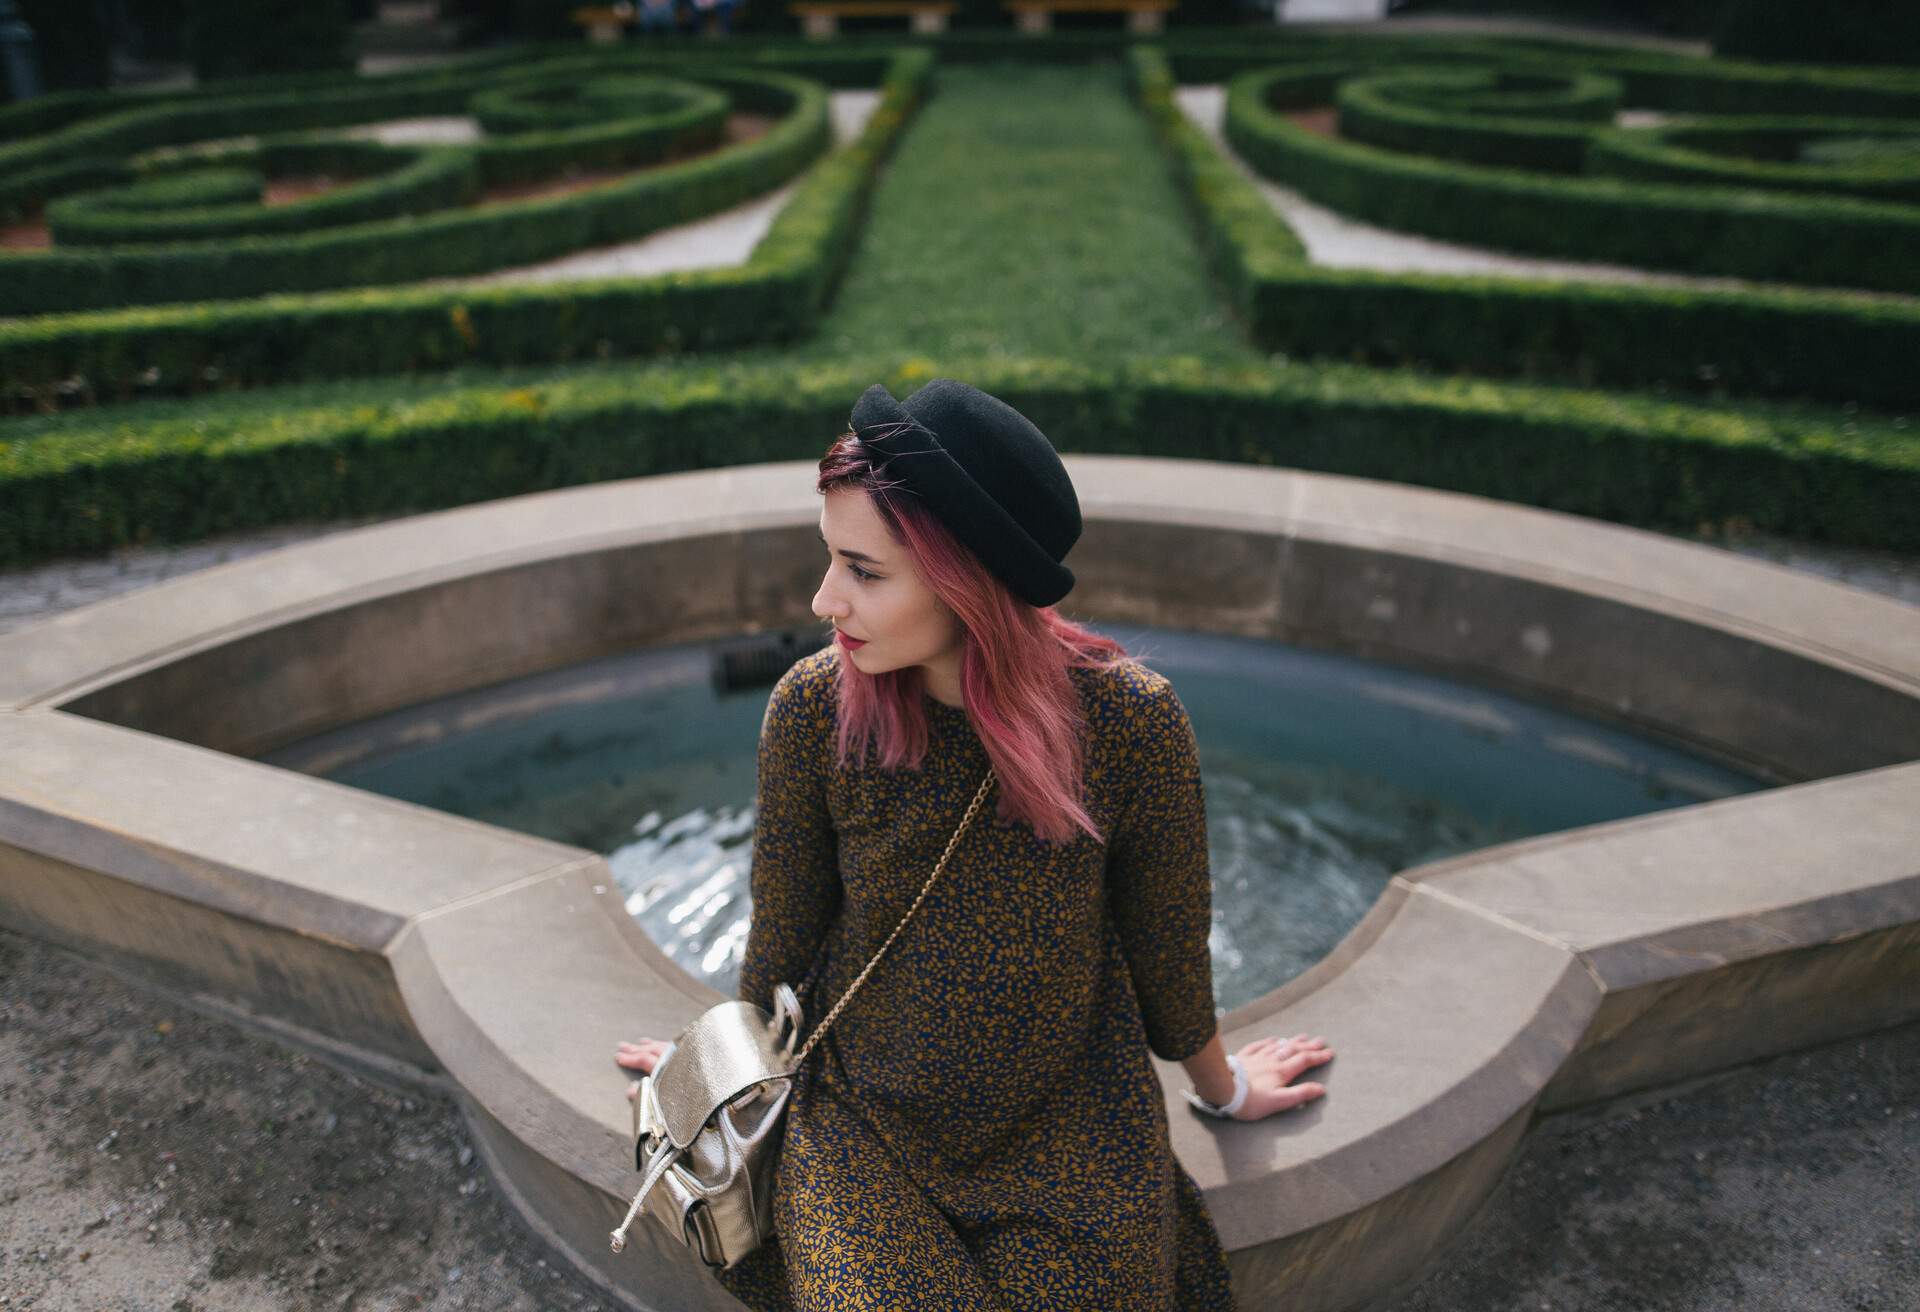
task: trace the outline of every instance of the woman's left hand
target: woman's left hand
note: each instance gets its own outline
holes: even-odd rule
[[[1284,1040],[1276,1036],[1256,1040],[1241,1048],[1238,1054],[1247,1074],[1249,1085],[1247,1098],[1234,1118],[1245,1121],[1255,1121],[1277,1112],[1289,1110],[1325,1095],[1325,1087],[1317,1082],[1295,1085],[1291,1083],[1307,1070],[1331,1060],[1334,1054],[1321,1037],[1302,1034]]]
[[[675,1046],[672,1042],[644,1037],[637,1042],[621,1042],[616,1049],[615,1060],[620,1066],[637,1071],[644,1075],[650,1075],[658,1064]],[[640,1085],[635,1081],[629,1084],[626,1096],[630,1099],[638,1096]]]

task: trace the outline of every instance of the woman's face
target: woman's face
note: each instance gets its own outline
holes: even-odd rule
[[[819,532],[829,554],[829,567],[812,603],[813,614],[832,622],[839,635],[865,641],[856,647],[835,639],[855,667],[870,675],[927,664],[931,688],[956,691],[964,631],[958,618],[923,581],[904,546],[894,541],[868,494],[862,491],[836,488],[825,494]]]

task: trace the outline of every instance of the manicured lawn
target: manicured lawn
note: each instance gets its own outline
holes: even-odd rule
[[[1185,212],[1143,117],[1127,99],[1117,64],[1065,66],[1008,64],[942,66],[933,97],[910,128],[880,182],[859,253],[825,325],[803,353],[1062,357],[1097,362],[1128,356],[1194,355],[1238,363],[1256,358],[1211,288]]]

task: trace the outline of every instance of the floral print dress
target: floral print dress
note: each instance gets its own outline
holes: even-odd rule
[[[1225,1255],[1199,1189],[1171,1152],[1165,1095],[1147,1053],[1175,1062],[1200,1051],[1217,1032],[1208,937],[1212,906],[1205,813],[1195,739],[1184,708],[1165,677],[1131,660],[1113,670],[1071,669],[1087,714],[1086,807],[1106,840],[1044,844],[1028,826],[996,819],[997,781],[927,896],[795,1077],[776,1176],[774,1237],[717,1279],[756,1312],[891,1309],[1140,1312],[1232,1312]],[[770,1010],[775,983],[819,982],[802,997],[809,1034],[913,905],[990,764],[965,711],[925,696],[930,748],[917,771],[835,765],[837,647],[801,659],[775,686],[761,730],[751,884],[754,906],[738,995]]]

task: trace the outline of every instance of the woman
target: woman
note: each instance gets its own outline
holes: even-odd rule
[[[795,1078],[776,1177],[774,1238],[717,1278],[751,1309],[1098,1309],[1196,1312],[1232,1308],[1224,1253],[1199,1189],[1171,1152],[1164,1092],[1147,1054],[1185,1063],[1197,1109],[1251,1121],[1322,1096],[1323,1086],[1290,1082],[1333,1055],[1318,1037],[1259,1038],[1229,1058],[1217,1033],[1208,939],[1211,902],[1204,801],[1192,728],[1170,682],[1052,609],[1075,581],[1061,561],[1082,532],[1077,496],[1051,443],[1010,405],[966,384],[937,378],[901,402],[875,384],[820,463],[821,535],[831,560],[812,609],[835,628],[834,644],[794,665],[775,686],[761,730],[750,924],[738,996],[771,1010],[774,985],[818,976],[804,1003],[809,1027],[832,1008],[913,904],[991,765],[996,781],[940,877]],[[619,1064],[648,1073],[672,1045],[648,1038],[618,1047]]]

